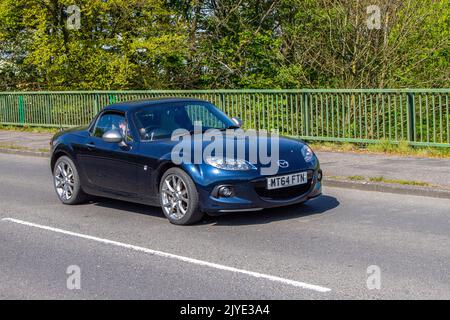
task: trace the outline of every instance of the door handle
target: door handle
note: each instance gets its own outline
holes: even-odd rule
[[[95,146],[96,145],[92,142],[90,142],[85,145],[90,149],[90,148],[94,148]]]

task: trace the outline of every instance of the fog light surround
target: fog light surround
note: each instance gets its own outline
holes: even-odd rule
[[[321,182],[323,177],[322,171],[323,170],[319,169],[317,176],[318,181]]]
[[[235,194],[234,187],[229,185],[221,185],[215,187],[212,193],[213,196],[217,198],[229,198],[234,196]]]

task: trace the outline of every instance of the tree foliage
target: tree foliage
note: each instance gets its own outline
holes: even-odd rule
[[[447,0],[191,0],[3,0],[0,3],[0,90],[140,89],[251,88],[288,88],[321,87],[334,88],[407,87],[448,87],[450,82],[450,6]],[[72,4],[81,8],[80,29],[67,29],[67,21],[72,16],[68,9]],[[376,4],[380,9],[380,28],[370,29],[367,21],[369,16],[366,8]]]

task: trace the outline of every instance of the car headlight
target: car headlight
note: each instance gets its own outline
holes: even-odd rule
[[[314,158],[314,154],[312,150],[309,146],[305,145],[304,145],[301,150],[302,155],[304,158],[306,162],[311,162]]]
[[[236,159],[217,157],[209,157],[205,159],[206,163],[216,168],[226,170],[238,170],[242,171],[256,169],[256,167],[247,161],[246,160]]]

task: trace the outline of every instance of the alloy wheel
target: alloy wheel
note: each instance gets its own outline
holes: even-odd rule
[[[73,169],[69,163],[65,161],[60,161],[57,165],[54,174],[54,181],[56,189],[58,195],[61,199],[66,201],[71,199],[74,193],[74,185],[75,185]]]
[[[173,219],[178,220],[184,217],[189,207],[189,201],[188,190],[185,183],[182,178],[175,174],[170,174],[164,179],[161,190],[162,207],[166,214],[168,215]]]

